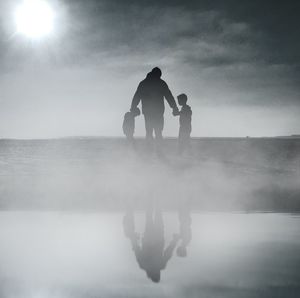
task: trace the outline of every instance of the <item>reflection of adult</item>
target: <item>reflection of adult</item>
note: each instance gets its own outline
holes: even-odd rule
[[[139,103],[142,102],[142,112],[144,115],[145,120],[146,136],[148,140],[153,140],[153,131],[155,132],[155,136],[157,140],[162,140],[162,132],[164,125],[164,117],[163,117],[165,108],[164,105],[164,97],[170,106],[173,110],[173,115],[178,115],[178,108],[173,96],[171,92],[168,87],[167,83],[161,79],[161,70],[156,66],[147,76],[144,80],[140,82],[132,100],[131,109],[133,112],[136,110]]]
[[[141,269],[145,270],[148,277],[150,279],[154,282],[159,282],[160,278],[161,270],[165,269],[168,262],[172,256],[174,250],[178,240],[178,237],[174,236],[169,244],[165,249],[164,228],[162,214],[160,210],[155,210],[155,212],[150,208],[146,214],[146,219],[145,230],[140,242],[138,235],[135,231],[133,214],[131,210],[125,215],[123,223],[125,236],[129,238],[138,263]]]

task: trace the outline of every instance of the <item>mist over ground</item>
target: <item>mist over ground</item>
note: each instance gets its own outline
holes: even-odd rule
[[[300,298],[300,132],[300,1],[244,0],[87,0],[0,0],[0,298],[93,298],[97,297],[164,298]],[[162,152],[150,149],[145,138],[145,122],[143,116],[135,118],[135,146],[121,136],[123,120],[138,85],[155,66],[161,68],[162,76],[175,98],[179,93],[186,93],[192,110],[192,135],[190,151],[178,155],[178,120],[166,104]]]
[[[159,159],[155,153],[148,150],[144,141],[138,139],[135,151],[126,140],[121,138],[68,138],[70,139],[36,140],[1,140],[0,152],[1,172],[0,204],[2,209],[27,209],[84,210],[121,210],[130,202],[140,209],[145,202],[154,199],[159,200],[166,209],[176,209],[178,201],[189,200],[195,210],[286,211],[300,211],[299,164],[300,140],[296,138],[264,138],[243,138],[229,139],[215,138],[192,139],[192,153],[179,157],[176,151],[177,139],[164,139],[165,158]]]

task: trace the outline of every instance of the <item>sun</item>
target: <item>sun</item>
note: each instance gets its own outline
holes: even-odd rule
[[[15,15],[15,19],[18,33],[27,36],[28,38],[35,39],[43,37],[49,34],[53,31],[54,21],[54,12],[50,5],[46,1],[42,0],[24,0],[22,4],[16,9]]]

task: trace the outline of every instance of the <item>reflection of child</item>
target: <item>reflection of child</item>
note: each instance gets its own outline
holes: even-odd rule
[[[187,99],[188,99],[186,94],[181,94],[177,96],[178,102],[178,104],[182,107],[179,113],[179,121],[180,125],[179,132],[178,140],[179,144],[179,153],[182,153],[190,144],[190,136],[192,128],[191,124],[192,112],[191,108],[187,103]]]
[[[187,247],[191,241],[192,237],[192,232],[191,228],[192,220],[191,218],[189,206],[184,206],[180,208],[178,216],[180,225],[179,230],[180,228],[179,237],[181,241],[180,245],[178,246],[176,252],[178,257],[186,257],[187,255]]]
[[[139,115],[140,115],[140,111],[137,107],[137,110],[133,112],[134,111],[132,111],[125,113],[123,123],[123,132],[127,138],[127,139],[132,140],[133,138],[135,127],[135,117]]]

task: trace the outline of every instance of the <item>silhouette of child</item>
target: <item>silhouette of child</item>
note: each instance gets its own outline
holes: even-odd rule
[[[190,136],[192,128],[191,124],[192,112],[191,108],[187,103],[187,99],[188,99],[186,94],[181,94],[177,96],[178,102],[178,104],[182,107],[180,111],[179,112],[179,124],[180,124],[178,140],[178,147],[179,153],[182,153],[190,144]]]
[[[132,140],[133,140],[133,137],[135,129],[135,117],[139,115],[140,115],[140,111],[137,107],[136,110],[128,112],[125,113],[123,123],[123,132],[127,138],[127,139]]]

